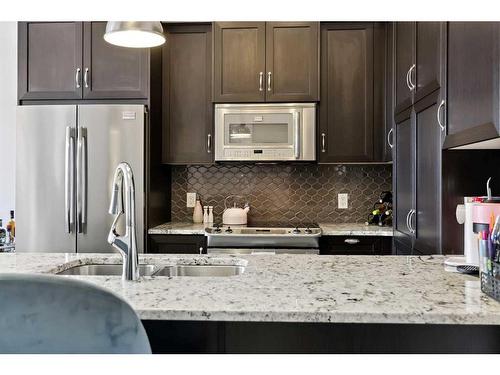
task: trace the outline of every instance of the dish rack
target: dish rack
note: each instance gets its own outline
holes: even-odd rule
[[[488,263],[488,273],[481,272],[481,288],[482,292],[486,294],[495,300],[500,302],[500,263],[495,262],[490,260]]]

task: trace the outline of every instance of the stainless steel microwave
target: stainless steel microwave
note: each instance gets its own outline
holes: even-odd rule
[[[271,104],[215,104],[215,161],[314,161],[316,157],[316,103],[275,103]]]

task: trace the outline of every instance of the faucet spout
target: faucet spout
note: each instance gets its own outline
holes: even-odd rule
[[[129,164],[122,162],[116,168],[113,180],[111,200],[109,209],[109,213],[115,216],[108,235],[108,242],[121,254],[123,262],[123,269],[122,278],[125,280],[139,280],[137,243],[135,221],[135,189],[133,173]],[[118,222],[122,214],[125,214],[125,235],[118,234],[117,229]]]

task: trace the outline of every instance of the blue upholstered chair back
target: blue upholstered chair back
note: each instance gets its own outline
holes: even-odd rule
[[[131,307],[122,299],[103,289],[85,282],[58,276],[14,274],[0,274],[0,353],[151,353],[150,345],[142,323]]]

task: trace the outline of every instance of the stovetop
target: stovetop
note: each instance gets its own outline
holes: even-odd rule
[[[310,222],[283,221],[251,221],[244,225],[229,225],[225,224],[223,225],[220,223],[215,223],[212,227],[225,227],[229,226],[237,228],[243,228],[241,227],[250,228],[307,228],[314,229],[319,228],[318,223]]]

